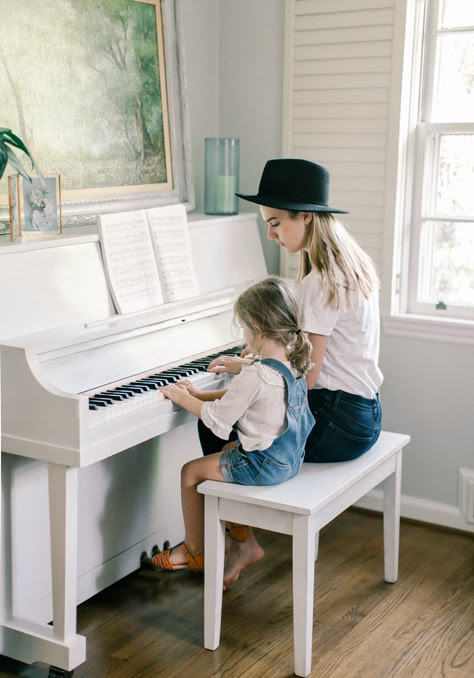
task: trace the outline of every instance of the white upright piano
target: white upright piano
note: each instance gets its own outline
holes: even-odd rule
[[[189,216],[192,255],[200,292],[199,297],[163,305],[146,313],[119,317],[115,312],[106,281],[96,229],[69,229],[62,237],[30,239],[24,242],[0,243],[0,319],[2,482],[2,522],[0,588],[0,653],[28,663],[40,661],[70,672],[86,659],[86,639],[76,633],[76,605],[138,568],[142,552],[167,540],[173,543],[183,538],[179,475],[182,464],[200,453],[195,418],[163,398],[157,389],[161,379],[171,379],[182,374],[205,388],[219,388],[225,380],[205,371],[209,356],[239,348],[241,339],[233,322],[233,301],[242,288],[267,275],[255,214],[242,214],[229,217]]]

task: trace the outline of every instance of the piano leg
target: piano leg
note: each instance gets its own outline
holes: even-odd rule
[[[63,641],[76,633],[77,539],[78,469],[50,463],[48,469],[51,551],[54,638]]]
[[[53,626],[13,616],[8,604],[0,618],[0,653],[29,664],[40,661],[51,665],[50,676],[56,678],[70,676],[72,670],[86,660],[86,638],[76,633],[76,602],[78,486],[78,470],[49,462],[48,472],[51,546],[53,612]],[[31,560],[34,568],[34,553]]]
[[[68,653],[67,669],[74,668],[85,659],[85,638],[76,634],[77,576],[78,503],[78,477],[79,469],[48,463],[48,472],[50,521],[53,612],[53,637],[60,644],[72,651],[71,640],[75,646],[78,640],[84,654],[82,659],[70,656],[75,652]],[[61,666],[63,662],[55,660],[53,663]]]

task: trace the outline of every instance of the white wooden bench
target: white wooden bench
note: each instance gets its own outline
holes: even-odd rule
[[[295,675],[308,676],[311,670],[312,646],[314,570],[319,530],[381,482],[384,489],[383,520],[384,532],[384,578],[386,582],[396,582],[398,575],[400,496],[402,448],[410,442],[409,435],[387,432],[382,432],[377,442],[371,450],[356,460],[329,464],[304,464],[299,475],[279,485],[260,487],[213,481],[206,481],[199,486],[199,492],[205,495],[205,578],[204,647],[213,651],[219,646],[222,606],[224,561],[225,522],[230,521],[293,536],[293,610]]]

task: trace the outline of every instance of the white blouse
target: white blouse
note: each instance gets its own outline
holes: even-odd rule
[[[378,365],[380,333],[379,304],[378,289],[374,290],[367,300],[360,290],[351,290],[347,307],[336,309],[328,306],[320,272],[311,271],[301,282],[298,288],[297,297],[301,321],[301,329],[307,332],[327,336],[327,345],[316,387],[332,390],[340,390],[372,399],[382,385],[383,377]]]
[[[204,402],[201,411],[201,420],[217,436],[224,439],[228,438],[234,425],[243,448],[247,452],[266,449],[286,429],[287,423],[286,413],[287,403],[287,396],[284,378],[281,374],[269,366],[257,361],[244,367],[241,372],[233,378],[226,394],[219,400]],[[292,372],[296,376],[295,372],[289,363],[284,363]]]

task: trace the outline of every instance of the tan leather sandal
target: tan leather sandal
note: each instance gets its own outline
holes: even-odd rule
[[[170,558],[171,552],[175,547],[159,552],[152,556],[149,564],[156,570],[170,570],[170,571],[183,569],[196,570],[202,570],[204,567],[204,553],[193,554],[192,555],[183,541],[186,563],[182,563],[176,564],[172,562]]]
[[[229,529],[229,533],[230,537],[236,541],[241,542],[245,542],[248,538],[249,534],[249,530],[248,526],[242,525],[236,525],[232,524]]]

